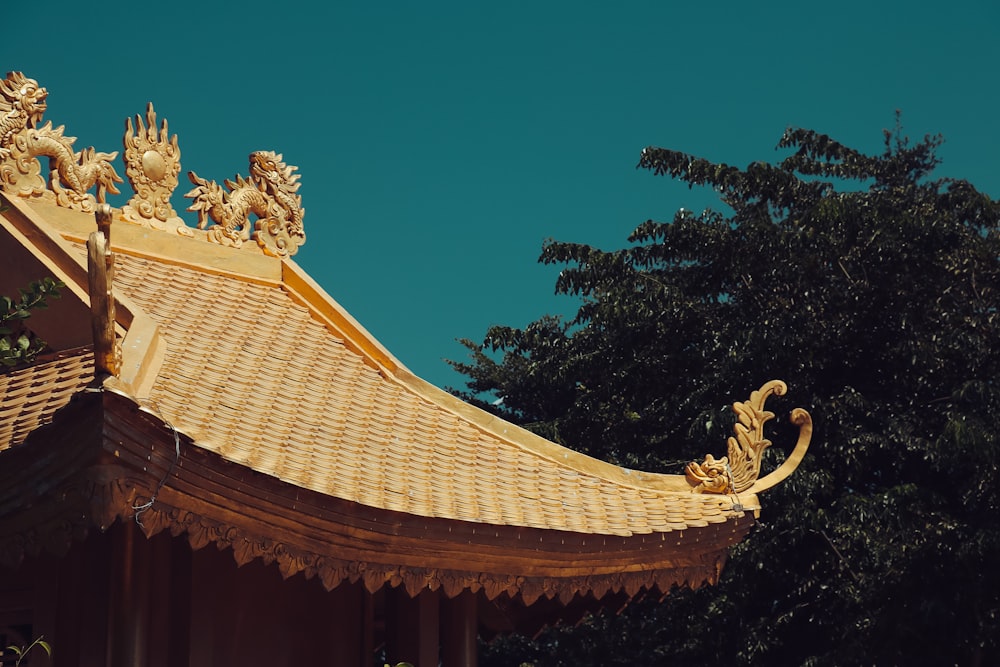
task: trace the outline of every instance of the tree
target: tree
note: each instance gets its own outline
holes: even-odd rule
[[[465,398],[566,445],[623,465],[679,473],[682,463],[721,448],[730,427],[722,406],[774,377],[788,381],[791,401],[811,410],[815,424],[814,444],[797,474],[769,493],[760,525],[733,553],[718,586],[672,593],[665,604],[635,603],[621,615],[595,618],[576,629],[552,629],[533,644],[517,638],[488,649],[484,664],[588,665],[691,664],[705,665],[982,664],[1000,662],[1000,441],[996,429],[1000,406],[1000,206],[966,181],[934,177],[940,136],[911,143],[896,125],[880,154],[867,155],[811,130],[789,129],[777,145],[786,157],[775,164],[755,161],[743,170],[667,149],[646,148],[638,167],[716,191],[725,207],[696,214],[682,209],[667,223],[648,221],[634,231],[624,249],[609,252],[575,243],[547,242],[540,262],[563,265],[556,292],[583,298],[575,318],[545,317],[523,328],[492,327],[481,344],[466,340],[472,361],[452,364],[468,378]],[[776,443],[795,440],[779,431]]]

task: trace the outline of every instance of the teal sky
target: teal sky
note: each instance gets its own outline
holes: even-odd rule
[[[64,125],[77,146],[120,151],[125,118],[143,113],[149,100],[179,138],[183,168],[217,181],[247,172],[247,156],[253,150],[275,150],[300,170],[307,242],[294,259],[409,368],[434,384],[459,386],[462,380],[442,360],[466,358],[455,338],[481,339],[490,324],[524,325],[545,313],[572,312],[573,301],[552,295],[557,269],[535,263],[545,238],[620,248],[633,228],[648,218],[669,220],[678,207],[701,210],[713,197],[634,168],[643,147],[655,144],[738,165],[781,157],[773,149],[786,126],[810,127],[863,150],[877,151],[899,108],[908,135],[944,134],[939,175],[968,179],[993,197],[1000,197],[1000,69],[1000,5],[994,1],[793,3],[551,2],[381,2],[275,3],[250,0],[238,3],[191,2],[7,3],[0,49],[3,71],[20,70],[49,89],[47,120]]]

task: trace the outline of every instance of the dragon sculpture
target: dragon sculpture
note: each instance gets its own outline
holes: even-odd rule
[[[280,154],[269,151],[258,151],[250,154],[250,176],[248,181],[238,174],[234,180],[224,180],[225,189],[215,182],[200,178],[193,172],[188,172],[189,179],[196,187],[184,196],[193,200],[188,210],[198,212],[198,229],[207,229],[209,239],[227,246],[240,247],[244,241],[251,237],[249,216],[252,212],[257,218],[252,235],[266,254],[279,257],[291,256],[305,241],[303,219],[305,212],[301,205],[301,196],[296,193],[300,185],[294,167],[285,165]],[[210,225],[209,218],[216,224]]]
[[[775,416],[773,412],[763,409],[768,396],[785,394],[787,390],[785,383],[774,379],[752,393],[748,402],[735,402],[732,408],[737,417],[737,422],[734,426],[735,437],[727,438],[727,456],[717,459],[710,454],[700,463],[692,462],[687,465],[684,475],[694,492],[725,494],[756,493],[773,486],[791,474],[802,459],[811,439],[812,423],[810,415],[799,407],[791,412],[791,421],[799,427],[799,438],[790,456],[775,470],[759,480],[763,452],[773,443],[764,437],[764,424]]]
[[[10,72],[0,83],[0,185],[7,191],[22,197],[52,199],[59,205],[81,211],[92,212],[98,202],[105,203],[107,193],[120,194],[115,184],[124,182],[110,162],[118,156],[117,152],[108,153],[95,151],[92,147],[75,153],[72,147],[77,138],[64,136],[64,126],[53,127],[51,121],[39,126],[46,107],[47,91],[34,80],[26,77],[20,72]],[[51,189],[46,188],[46,180],[42,175],[41,156],[49,159],[48,185]],[[96,185],[96,197],[87,192]]]

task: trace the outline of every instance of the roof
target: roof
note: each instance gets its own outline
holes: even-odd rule
[[[94,379],[92,355],[89,348],[78,348],[52,357],[40,363],[0,373],[0,449],[11,447],[21,444],[29,434],[42,425],[51,422],[56,411],[65,406],[75,394],[81,391]]]
[[[141,219],[137,195],[103,227],[113,253],[111,344],[120,346],[120,364],[93,382],[94,347],[73,347],[35,365],[0,375],[0,453],[22,473],[8,483],[33,487],[32,518],[66,534],[65,518],[72,513],[76,531],[133,516],[150,533],[169,529],[199,547],[212,542],[232,549],[239,563],[254,558],[276,561],[284,574],[318,575],[328,588],[359,578],[371,590],[402,583],[411,593],[441,586],[451,596],[466,588],[533,602],[537,598],[625,592],[715,581],[729,547],[740,540],[754,523],[758,493],[792,472],[805,450],[812,429],[805,413],[795,415],[802,432],[793,458],[762,481],[758,467],[744,488],[708,488],[715,472],[695,466],[686,478],[624,469],[566,449],[469,405],[414,376],[290,258],[305,239],[300,208],[279,217],[278,233],[261,241],[263,224],[217,219],[207,198],[215,185],[192,175],[203,232],[184,225],[175,215]],[[88,240],[95,229],[92,201],[70,207],[46,191],[7,186],[3,244],[27,266],[39,265],[66,283],[70,301],[93,307],[93,265],[88,272]],[[743,444],[763,450],[764,398],[785,392],[783,383],[768,383],[747,406],[744,430],[753,437],[732,439],[729,454],[740,457]],[[0,530],[0,556],[14,562],[26,552],[24,532]],[[95,414],[100,415],[88,452],[68,433]],[[275,153],[252,154],[251,173],[274,163],[294,186],[295,177]],[[10,492],[0,498],[0,519],[24,514],[25,499]],[[49,327],[61,331],[91,326],[71,303],[72,318]],[[179,159],[152,172],[179,172]],[[134,188],[140,180],[132,162],[127,172]],[[272,195],[290,201],[297,186]],[[155,117],[151,105],[146,115],[154,138]],[[231,196],[243,181],[225,183]]]

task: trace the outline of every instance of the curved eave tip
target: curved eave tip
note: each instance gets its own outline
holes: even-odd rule
[[[779,467],[764,477],[757,480],[745,493],[757,494],[773,487],[787,478],[797,469],[803,459],[811,441],[813,426],[810,414],[802,408],[794,408],[790,415],[790,421],[799,427],[799,435],[793,451]]]

